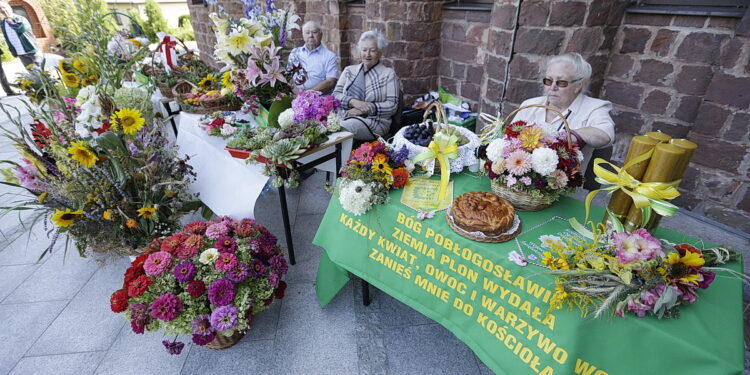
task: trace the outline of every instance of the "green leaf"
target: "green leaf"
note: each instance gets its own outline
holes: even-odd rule
[[[278,100],[273,102],[269,109],[268,120],[269,127],[277,128],[279,127],[278,120],[279,115],[284,111],[292,107],[292,96],[286,96]]]
[[[664,291],[660,297],[656,302],[654,306],[653,311],[657,316],[660,320],[662,318],[665,312],[675,306],[678,297],[674,289],[667,286]]]
[[[119,137],[114,133],[110,132],[106,132],[97,138],[97,144],[104,149],[113,150],[124,152],[126,151],[125,146]]]

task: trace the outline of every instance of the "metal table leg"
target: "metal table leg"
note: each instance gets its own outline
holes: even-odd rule
[[[281,208],[286,240],[288,249],[290,264],[294,265],[296,263],[295,259],[293,242],[292,235],[292,231],[289,218],[285,189],[283,183],[278,189]],[[283,179],[287,179],[287,171],[285,168],[277,167],[277,172]]]
[[[362,295],[362,302],[364,306],[369,306],[371,301],[370,302],[369,289],[369,283],[363,279],[361,279]]]
[[[178,109],[178,110],[173,112],[171,108],[171,102],[163,101],[162,104],[165,108],[166,112],[170,117],[170,121],[175,137],[177,137],[178,133],[178,131],[174,116],[180,113],[182,109]]]

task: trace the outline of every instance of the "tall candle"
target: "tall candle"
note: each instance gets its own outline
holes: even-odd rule
[[[634,136],[631,141],[624,163],[626,164],[637,157],[652,150],[658,141],[650,137],[644,136]],[[618,190],[612,194],[608,204],[608,208],[618,220],[623,221],[627,214],[632,203],[632,199],[624,192]],[[634,178],[640,180],[645,172],[649,163],[650,158],[629,167],[625,170]]]
[[[665,133],[664,133],[656,131],[652,132],[648,132],[644,135],[655,140],[662,143],[668,143],[672,138],[668,135]]]
[[[672,176],[672,181],[681,180],[684,176],[686,170],[697,146],[695,143],[685,139],[672,139],[669,143],[684,150],[683,156],[675,168],[673,178]],[[649,230],[653,230],[658,226],[662,216],[654,213],[647,224],[643,226]]]
[[[685,150],[674,145],[668,144],[658,144],[655,147],[651,160],[641,181],[644,182],[667,182],[672,181],[676,168],[685,156]],[[625,224],[625,230],[630,231],[640,226],[642,219],[642,211],[633,204],[629,210]]]

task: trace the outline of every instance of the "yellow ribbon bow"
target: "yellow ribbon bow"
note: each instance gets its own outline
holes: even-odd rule
[[[449,182],[450,168],[449,163],[449,159],[454,159],[458,157],[458,137],[454,135],[448,136],[438,132],[428,146],[428,151],[421,153],[414,158],[414,164],[424,160],[423,166],[435,158],[440,163],[441,179],[438,200],[443,201]],[[427,170],[428,177],[433,174],[433,170]]]

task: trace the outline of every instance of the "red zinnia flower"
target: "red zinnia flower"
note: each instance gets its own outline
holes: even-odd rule
[[[690,245],[686,244],[678,244],[680,245],[675,245],[674,248],[679,252],[680,256],[683,256],[688,252],[694,253],[702,255],[702,251]]]
[[[116,313],[122,312],[126,310],[128,306],[128,297],[127,293],[123,288],[114,292],[111,296],[110,300],[111,310]]]
[[[136,267],[143,267],[144,264],[149,255],[144,253],[138,256],[131,262],[131,266]]]
[[[127,288],[130,283],[131,282],[140,276],[145,274],[143,267],[139,267],[133,266],[129,268],[125,271],[124,278],[123,288]]]
[[[200,297],[205,293],[206,289],[205,284],[203,281],[197,280],[189,283],[188,284],[186,290],[189,294],[190,296],[194,298],[198,298]]]
[[[161,246],[161,250],[169,253],[176,256],[177,251],[181,248],[183,243],[187,236],[183,233],[178,233],[167,237],[162,241]]]
[[[215,118],[209,125],[209,127],[215,129],[221,128],[224,124],[225,123],[225,119],[221,118]]]
[[[276,299],[281,299],[284,297],[287,286],[286,282],[282,280],[274,292],[274,295]]]
[[[138,297],[143,295],[148,289],[152,281],[147,275],[142,275],[137,278],[131,282],[129,284],[127,288],[128,294],[131,297]]]
[[[408,171],[404,168],[398,168],[393,170],[392,175],[393,173],[393,185],[396,187],[401,187],[405,185],[408,179]]]

